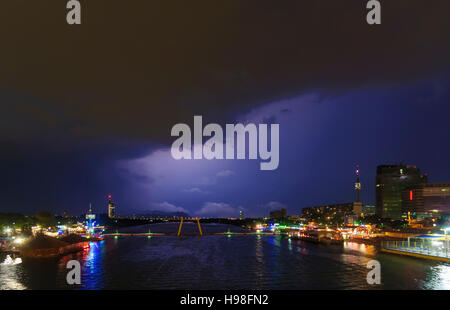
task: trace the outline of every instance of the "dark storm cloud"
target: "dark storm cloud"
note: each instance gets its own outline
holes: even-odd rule
[[[194,113],[203,114],[207,120],[223,121],[248,108],[313,89],[339,91],[373,84],[399,82],[419,76],[436,74],[449,68],[450,41],[449,0],[421,1],[382,1],[382,25],[370,26],[365,23],[365,0],[325,1],[111,1],[104,0],[82,1],[82,26],[68,26],[65,21],[65,1],[44,0],[34,1],[4,0],[0,6],[1,66],[0,84],[2,93],[9,92],[2,99],[0,138],[14,144],[46,137],[91,139],[124,138],[167,141],[173,123],[190,121]]]
[[[111,193],[124,208],[145,207],[149,200],[139,185],[153,180],[145,176],[137,179],[138,185],[133,187],[123,172],[114,170],[116,161],[143,158],[152,150],[165,147],[171,140],[170,129],[177,122],[192,122],[192,114],[202,114],[205,123],[232,120],[268,103],[313,91],[324,97],[334,93],[366,88],[381,84],[404,84],[416,79],[437,78],[449,70],[450,55],[450,2],[446,0],[408,0],[382,1],[382,25],[367,26],[365,0],[263,1],[214,1],[82,0],[82,26],[66,25],[66,0],[1,0],[0,7],[0,182],[1,210],[31,213],[41,210],[83,212],[92,201],[95,208],[104,207],[105,195]],[[273,184],[291,184],[282,188],[286,195],[267,197],[267,201],[284,201],[293,186],[301,186],[291,168],[287,176],[272,184],[269,179],[258,191],[271,193]],[[266,119],[282,118],[300,111],[306,116],[308,111],[289,105],[280,113],[275,108]],[[343,111],[337,110],[333,117],[350,117],[349,124],[365,113],[356,109],[345,109],[344,102],[340,102]],[[173,196],[174,181],[193,177],[188,171],[183,177],[175,171],[164,194]],[[248,193],[233,192],[233,208],[249,201]],[[193,187],[180,187],[179,192],[192,196],[192,205],[201,206],[206,202],[183,190]],[[217,189],[216,203],[227,203],[224,190]],[[323,113],[332,113],[333,105],[323,112],[318,105],[317,123],[322,124]],[[323,194],[311,188],[304,204]],[[282,167],[296,167],[298,155],[282,163]],[[322,181],[332,188],[337,174],[331,173]],[[390,107],[384,104],[383,116],[392,117]],[[186,202],[180,198],[174,205],[187,207]],[[359,143],[369,143],[362,133]],[[411,100],[402,99],[402,110]],[[317,125],[313,124],[308,132],[316,132]],[[383,148],[383,154],[388,153],[390,145]],[[370,100],[362,96],[352,100]],[[247,183],[256,183],[250,175]],[[205,177],[215,177],[216,170]],[[215,191],[207,190],[211,199]],[[444,99],[432,99],[443,103]]]

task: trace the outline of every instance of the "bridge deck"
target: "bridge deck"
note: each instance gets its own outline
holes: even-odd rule
[[[178,234],[174,233],[110,233],[106,234],[103,234],[104,237],[124,237],[155,236],[175,236]],[[285,235],[281,233],[257,233],[255,232],[245,233],[225,232],[223,233],[205,233],[202,235],[228,235],[232,236],[233,235],[243,235],[262,236]],[[184,233],[180,235],[199,236],[199,233]]]

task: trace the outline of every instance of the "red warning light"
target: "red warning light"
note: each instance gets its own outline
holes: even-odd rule
[[[108,199],[111,199],[113,197],[110,195],[108,195]]]
[[[409,200],[411,200],[412,202],[413,198],[413,192],[414,191],[410,190],[409,195]]]

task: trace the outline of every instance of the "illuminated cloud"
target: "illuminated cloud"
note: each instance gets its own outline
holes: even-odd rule
[[[229,170],[223,170],[217,173],[218,178],[219,177],[225,177],[230,176],[236,174],[233,171]]]
[[[206,202],[201,209],[196,212],[196,215],[203,217],[238,217],[239,215],[239,208],[235,208],[233,207],[229,204],[221,202]]]
[[[271,201],[262,205],[260,205],[261,208],[271,210],[276,210],[284,208],[286,208],[288,207],[284,204],[280,202],[276,201]]]
[[[165,212],[178,212],[189,213],[187,210],[182,207],[173,205],[173,204],[166,202],[162,202],[160,203],[156,203],[152,204],[152,210],[164,211]]]
[[[194,188],[184,189],[183,192],[192,193],[209,193],[197,187],[192,187]]]

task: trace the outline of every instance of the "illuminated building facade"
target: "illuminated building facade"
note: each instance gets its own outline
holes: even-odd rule
[[[373,205],[364,205],[363,204],[362,209],[363,216],[368,216],[376,214],[376,207]]]
[[[416,184],[427,183],[427,175],[420,175],[420,170],[416,166],[404,165],[381,165],[377,167],[376,184],[376,211],[379,216],[383,218],[388,218],[396,220],[399,220],[407,217],[403,212],[402,202],[403,202],[402,192],[409,187]]]
[[[91,205],[89,211],[86,215],[87,225],[89,229],[92,229],[95,225],[95,221],[96,217],[95,214],[92,213],[92,209]]]
[[[111,199],[111,195],[108,195],[108,217],[110,218],[114,218],[116,215],[115,205],[112,201]]]
[[[408,187],[402,192],[403,206],[403,213],[409,213],[415,218],[420,219],[431,217],[438,217],[445,214],[450,214],[450,183],[423,183]]]
[[[308,221],[312,221],[320,223],[333,224],[343,224],[347,216],[357,216],[361,215],[362,211],[362,202],[352,202],[350,203],[332,204],[328,205],[303,208],[302,211],[302,217]]]

